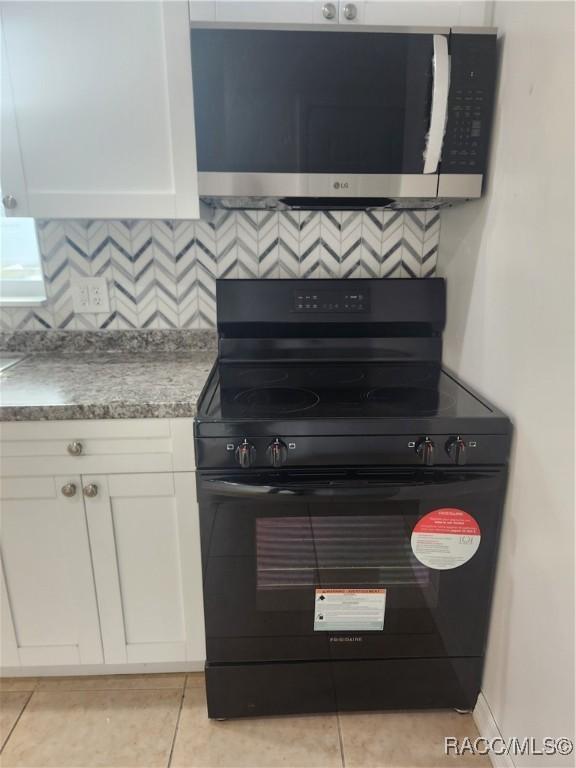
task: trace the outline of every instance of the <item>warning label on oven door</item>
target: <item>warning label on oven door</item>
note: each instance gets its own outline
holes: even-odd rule
[[[386,596],[386,589],[316,589],[315,598],[315,608],[314,631],[379,630],[383,630]]]

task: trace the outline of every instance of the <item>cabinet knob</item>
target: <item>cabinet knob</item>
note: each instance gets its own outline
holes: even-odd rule
[[[78,441],[74,441],[67,445],[67,450],[70,455],[75,456],[80,456],[83,451],[83,444]]]
[[[14,210],[17,206],[17,199],[13,196],[7,193],[2,199],[2,203],[5,209],[10,210]]]
[[[343,12],[343,14],[346,20],[350,21],[354,20],[357,16],[357,8],[355,4],[350,3],[345,5]]]
[[[62,487],[61,491],[64,496],[69,498],[75,496],[77,490],[77,486],[73,483],[67,483]]]
[[[95,484],[91,483],[91,484],[86,485],[83,490],[85,496],[89,498],[92,498],[98,495],[98,486]]]
[[[323,15],[325,19],[330,20],[334,19],[336,15],[336,6],[332,3],[328,2],[323,5],[322,10]]]

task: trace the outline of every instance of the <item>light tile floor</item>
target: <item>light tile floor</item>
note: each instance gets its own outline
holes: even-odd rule
[[[451,712],[397,712],[243,719],[218,722],[207,720],[202,674],[157,674],[56,678],[0,679],[0,768],[85,768],[96,766],[107,768],[295,768],[442,768],[446,766],[490,766],[487,757],[444,756],[444,736],[478,736],[472,717]]]

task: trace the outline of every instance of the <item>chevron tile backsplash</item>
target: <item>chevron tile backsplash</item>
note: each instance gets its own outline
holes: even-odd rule
[[[46,221],[38,223],[40,245],[49,301],[39,307],[1,308],[0,329],[5,330],[67,329],[206,328],[215,326],[215,278],[426,277],[434,276],[439,236],[440,217],[437,211],[321,212],[218,211],[213,221]],[[76,314],[73,309],[72,286],[76,277],[106,277],[110,299],[109,314]]]

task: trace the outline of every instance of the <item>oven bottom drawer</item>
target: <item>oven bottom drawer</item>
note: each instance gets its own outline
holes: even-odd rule
[[[208,714],[210,718],[231,718],[252,716],[371,710],[443,708],[474,709],[480,688],[483,657],[469,658],[403,659],[306,662],[226,664],[206,664],[206,679]]]

